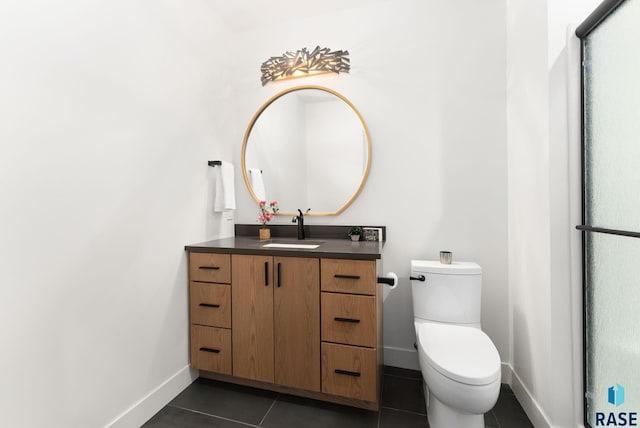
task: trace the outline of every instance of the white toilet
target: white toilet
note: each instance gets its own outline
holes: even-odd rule
[[[490,338],[481,330],[480,321],[482,268],[475,263],[461,262],[442,264],[438,261],[411,260],[411,267],[413,308],[420,367],[426,385],[425,394],[430,428],[484,428],[484,413],[489,411],[495,404],[499,395],[501,376],[500,356]]]

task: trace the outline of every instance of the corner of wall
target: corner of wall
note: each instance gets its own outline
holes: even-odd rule
[[[553,428],[547,416],[519,376],[514,370],[512,366],[507,364],[508,377],[512,379],[510,385],[518,401],[534,426],[537,428]],[[503,365],[503,373],[505,369]]]
[[[187,365],[154,389],[107,425],[107,428],[137,428],[141,426],[194,381],[198,376],[197,371],[192,369]]]

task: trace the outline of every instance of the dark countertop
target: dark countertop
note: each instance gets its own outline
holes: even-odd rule
[[[260,242],[259,237],[237,236],[229,238],[214,240],[185,246],[185,251],[210,253],[243,254],[321,258],[334,258],[368,260],[380,259],[384,242],[377,242],[363,241],[353,242],[344,238],[340,239],[319,237],[298,241],[294,238],[276,238]],[[313,249],[269,248],[263,248],[263,245],[270,243],[278,243],[309,244],[322,242],[317,248]]]

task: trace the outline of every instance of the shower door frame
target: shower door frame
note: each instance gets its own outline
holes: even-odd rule
[[[582,398],[583,406],[583,420],[585,428],[592,428],[588,421],[587,384],[587,307],[586,303],[587,285],[587,233],[598,233],[636,238],[640,238],[640,233],[636,232],[588,226],[586,220],[586,164],[585,153],[586,149],[585,102],[585,68],[584,63],[585,39],[595,29],[626,0],[605,0],[594,11],[576,30],[575,34],[580,39],[581,45],[580,59],[581,69],[581,81],[580,85],[581,93],[581,195],[582,199],[581,206],[581,224],[575,227],[582,232],[582,342],[583,394]]]

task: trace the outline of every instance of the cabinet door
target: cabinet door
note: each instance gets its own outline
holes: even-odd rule
[[[275,383],[282,385],[314,391],[320,391],[320,324],[319,259],[310,258],[274,257],[275,275],[274,303],[275,361]]]
[[[233,375],[240,377],[274,383],[273,302],[273,258],[264,256],[232,255],[232,319]]]

